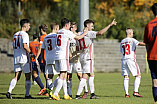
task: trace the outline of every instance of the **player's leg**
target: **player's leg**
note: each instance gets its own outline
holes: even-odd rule
[[[140,69],[136,61],[134,60],[130,60],[129,58],[128,62],[128,66],[130,70],[130,72],[131,72],[134,77],[135,75],[134,88],[133,96],[138,97],[143,97],[139,94],[138,90],[140,85],[141,80],[141,76]]]
[[[152,81],[152,91],[153,89],[152,93],[153,91],[153,97],[155,102],[157,102],[157,61],[153,60],[148,60],[149,68],[151,73]]]
[[[69,63],[69,70],[67,72],[67,91],[69,96],[72,97],[71,91],[72,89],[72,76],[74,65],[73,63]]]
[[[30,94],[29,94],[31,86],[31,63],[26,63],[22,65],[22,69],[25,74],[25,87],[26,91],[25,96],[26,99],[34,99],[33,96],[32,98]]]
[[[17,82],[20,78],[22,70],[21,65],[19,64],[14,64],[14,67],[15,77],[11,80],[8,91],[6,95],[7,98],[12,99],[11,93],[12,91],[15,87]]]
[[[122,69],[121,67],[122,72],[122,76],[124,76],[124,77],[123,85],[125,93],[125,97],[130,97],[129,94],[128,90],[129,88],[129,77],[130,73],[129,68],[127,64],[127,60],[122,60]]]

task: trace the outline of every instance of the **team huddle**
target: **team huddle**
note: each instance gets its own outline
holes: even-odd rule
[[[94,73],[93,69],[94,65],[93,42],[93,39],[99,35],[103,35],[110,27],[118,23],[114,20],[106,27],[99,31],[93,31],[94,27],[94,21],[88,19],[84,21],[84,29],[80,32],[76,33],[77,27],[77,22],[71,22],[66,18],[61,19],[61,25],[62,29],[59,29],[59,24],[54,22],[50,24],[51,29],[51,33],[47,35],[47,31],[48,27],[46,24],[42,24],[39,28],[41,35],[39,39],[37,34],[33,35],[33,41],[29,44],[29,36],[26,32],[30,30],[30,23],[28,19],[22,19],[20,22],[21,27],[21,31],[15,33],[13,37],[14,59],[14,67],[15,77],[11,80],[8,92],[6,93],[7,98],[12,99],[11,93],[20,77],[22,71],[24,72],[26,77],[25,86],[26,91],[25,96],[26,99],[35,99],[29,94],[31,86],[31,82],[30,80],[32,75],[34,80],[38,84],[41,89],[37,95],[43,95],[48,96],[55,100],[61,100],[59,94],[61,88],[63,88],[64,96],[64,100],[72,99],[72,74],[73,72],[77,73],[78,80],[80,80],[78,88],[75,99],[85,99],[88,95],[90,90],[90,99],[100,99],[96,94],[95,96],[94,81]],[[124,76],[124,80],[123,84],[125,93],[125,97],[130,97],[128,92],[130,71],[134,77],[135,75],[134,89],[133,96],[142,97],[139,93],[138,90],[140,83],[141,79],[141,75],[140,70],[136,61],[136,56],[135,54],[136,46],[144,46],[147,44],[140,42],[133,38],[133,28],[126,28],[125,33],[126,31],[126,38],[122,40],[120,46],[120,50],[122,54],[122,76]],[[40,69],[44,74],[46,82],[46,87],[42,82],[39,76],[37,66],[40,65]],[[52,83],[53,76],[58,74],[58,77]],[[87,80],[88,78],[89,92],[87,85]],[[84,88],[84,93],[81,97],[82,92]]]

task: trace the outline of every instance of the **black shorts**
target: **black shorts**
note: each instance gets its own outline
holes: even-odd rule
[[[152,79],[157,79],[157,60],[148,60],[149,67],[151,74]]]

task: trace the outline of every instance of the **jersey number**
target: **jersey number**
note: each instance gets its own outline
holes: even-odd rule
[[[157,32],[157,26],[154,26],[152,32],[152,36],[156,38]]]
[[[77,41],[79,41],[80,50],[85,49],[87,48],[85,44],[84,38],[81,39]]]
[[[20,38],[18,37],[16,38],[14,38],[14,47],[16,50],[18,46],[20,49]]]
[[[128,55],[130,54],[130,45],[128,44],[127,43],[125,47],[125,45],[122,46],[124,54],[123,52],[123,55],[127,54],[125,55]],[[126,48],[126,49],[125,50],[125,48]]]
[[[47,40],[48,46],[48,50],[51,51],[52,49],[52,43],[51,39],[49,39]]]
[[[57,40],[57,46],[61,46],[61,35],[58,35]]]

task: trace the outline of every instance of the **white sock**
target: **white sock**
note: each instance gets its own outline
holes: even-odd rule
[[[68,95],[67,90],[67,82],[65,78],[63,81],[63,91],[65,96],[67,96]]]
[[[129,78],[124,78],[123,87],[124,85],[125,94],[129,95],[128,91],[129,87]]]
[[[134,92],[138,92],[138,89],[140,85],[141,77],[140,75],[139,77],[137,77],[135,78],[134,87]]]
[[[52,79],[48,79],[45,81],[47,81],[46,85],[47,83],[47,87],[48,89],[50,84],[51,86],[52,80]]]
[[[87,83],[86,82],[84,88],[85,92],[89,92],[88,91]]]
[[[83,89],[83,88],[85,85],[87,79],[81,78],[78,88],[77,93],[76,95],[80,95]]]
[[[58,94],[60,90],[61,89],[63,84],[63,80],[59,78],[57,84],[54,94],[56,96],[58,96]]]
[[[95,89],[94,88],[94,76],[90,77],[89,76],[88,85],[89,83],[89,88],[91,93],[94,93]]]
[[[8,91],[10,94],[16,85],[17,81],[15,78],[13,78],[10,83],[10,85]]]
[[[58,77],[53,81],[55,82],[51,83],[51,86],[50,84],[49,89],[53,90],[53,88],[57,86],[57,84],[59,77]]]
[[[72,85],[72,79],[70,79],[67,81],[67,85],[68,95],[71,95]]]
[[[26,80],[25,82],[25,86],[26,92],[25,96],[29,96],[29,94],[31,86],[31,81],[30,80]]]

